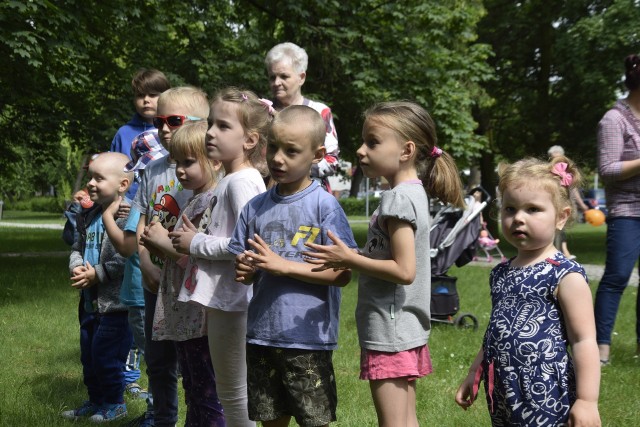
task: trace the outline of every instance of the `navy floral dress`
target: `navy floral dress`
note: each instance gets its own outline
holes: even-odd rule
[[[511,267],[511,260],[499,264],[492,271],[490,277],[493,313],[483,341],[484,355],[482,371],[493,426],[558,426],[567,422],[570,408],[575,400],[575,377],[572,358],[567,350],[568,344],[566,330],[557,295],[557,288],[561,279],[568,273],[577,272],[586,278],[586,274],[582,266],[557,252],[554,256],[532,266],[522,267]]]

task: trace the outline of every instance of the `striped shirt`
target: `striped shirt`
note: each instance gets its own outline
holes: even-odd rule
[[[623,100],[619,100],[603,117],[598,125],[598,170],[605,184],[606,202],[610,217],[640,217],[640,174],[624,180],[620,178],[623,162],[640,158],[640,135],[637,130],[640,126],[640,119],[634,116],[627,103]],[[627,115],[623,114],[618,108],[628,112],[635,122],[635,126],[627,120]]]

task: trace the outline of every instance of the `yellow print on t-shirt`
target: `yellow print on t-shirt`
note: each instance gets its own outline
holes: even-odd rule
[[[300,226],[298,230],[295,234],[291,242],[291,246],[296,246],[300,239],[306,239],[306,243],[313,243],[316,237],[317,237],[321,230],[320,228],[308,226]]]

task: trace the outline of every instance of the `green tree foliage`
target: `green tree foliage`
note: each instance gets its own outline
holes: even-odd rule
[[[481,1],[467,0],[389,2],[385,0],[347,1],[240,0],[232,2],[220,0],[192,0],[179,2],[164,0],[60,0],[0,1],[0,54],[5,60],[0,70],[0,145],[0,179],[4,181],[3,195],[15,197],[50,183],[73,182],[78,161],[69,157],[107,149],[116,129],[132,115],[130,77],[139,66],[163,70],[174,84],[198,85],[210,93],[229,84],[244,87],[266,97],[270,94],[263,60],[266,53],[276,42],[293,41],[308,50],[310,61],[304,94],[327,103],[334,109],[343,157],[353,160],[361,138],[361,112],[375,101],[410,98],[424,105],[433,114],[439,128],[440,144],[459,158],[463,167],[483,150],[484,137],[475,133],[476,123],[471,110],[489,105],[490,101],[481,86],[493,76],[486,62],[490,52],[488,46],[477,42],[475,28],[484,11]]]
[[[594,168],[596,160],[596,127],[599,120],[622,90],[623,60],[627,54],[638,52],[639,38],[637,27],[640,17],[640,3],[623,0],[596,1],[582,0],[570,0],[562,2],[549,2],[542,0],[530,0],[515,2],[500,0],[485,0],[487,12],[479,26],[480,41],[491,45],[495,54],[489,61],[498,78],[486,84],[487,91],[495,100],[495,104],[481,113],[482,127],[490,137],[492,150],[510,161],[527,155],[544,156],[549,146],[556,144],[564,146],[568,154],[588,168]]]
[[[255,0],[243,2],[255,7],[255,23],[250,29],[255,35],[249,39],[262,37],[268,40],[266,47],[284,41],[292,41],[306,48],[310,58],[305,94],[327,102],[334,112],[343,156],[353,160],[361,139],[362,112],[376,101],[404,99],[415,100],[427,108],[433,115],[439,128],[440,143],[464,164],[479,154],[485,141],[473,133],[477,125],[472,116],[472,107],[490,102],[480,85],[493,75],[485,63],[489,54],[488,46],[476,43],[475,27],[484,10],[480,1],[412,1],[308,2]]]

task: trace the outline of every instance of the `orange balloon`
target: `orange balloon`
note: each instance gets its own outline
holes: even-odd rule
[[[590,209],[586,211],[585,211],[584,215],[585,221],[589,223],[594,226],[599,226],[605,223],[605,217],[604,213],[600,210],[596,209]]]

